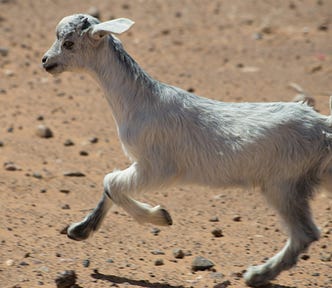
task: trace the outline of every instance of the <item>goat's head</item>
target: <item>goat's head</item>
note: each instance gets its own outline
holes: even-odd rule
[[[121,18],[100,23],[99,20],[89,15],[81,14],[73,14],[62,19],[57,26],[56,31],[57,38],[49,50],[45,54],[42,59],[42,63],[45,70],[52,74],[57,74],[62,72],[82,69],[87,66],[90,62],[95,60],[95,51],[110,33],[120,34],[129,29],[135,22],[125,18]]]

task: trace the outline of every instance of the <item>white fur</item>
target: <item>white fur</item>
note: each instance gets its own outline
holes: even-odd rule
[[[105,215],[113,203],[121,206],[139,222],[148,222],[161,225],[171,225],[172,221],[169,213],[159,205],[155,207],[133,200],[131,193],[167,187],[174,183],[193,183],[218,187],[254,185],[260,187],[264,195],[281,216],[288,228],[289,239],[285,247],[277,254],[262,265],[249,268],[245,276],[246,284],[259,287],[274,278],[282,271],[290,268],[296,264],[298,256],[314,241],[319,239],[319,232],[312,219],[308,202],[318,184],[324,179],[330,179],[331,151],[331,119],[320,114],[304,103],[225,103],[200,97],[175,87],[167,85],[153,79],[141,69],[124,50],[119,40],[109,33],[126,31],[133,23],[121,20],[99,24],[98,20],[87,15],[73,15],[62,19],[57,28],[58,38],[42,60],[46,70],[53,74],[80,69],[89,72],[103,87],[117,125],[119,137],[125,152],[132,161],[132,165],[123,171],[116,171],[105,176],[104,181],[104,194],[97,207],[83,221],[71,225],[68,229],[68,236],[76,240],[84,240],[99,227]],[[70,48],[66,47],[66,40],[74,43]]]

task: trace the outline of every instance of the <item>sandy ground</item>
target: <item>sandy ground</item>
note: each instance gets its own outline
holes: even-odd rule
[[[154,226],[137,224],[120,208],[114,208],[98,233],[90,241],[74,242],[59,232],[69,223],[80,220],[97,202],[101,195],[103,176],[115,168],[124,169],[129,163],[122,152],[111,113],[100,89],[89,76],[65,73],[55,78],[44,72],[40,65],[41,57],[55,39],[54,29],[58,21],[64,16],[78,12],[86,12],[92,7],[98,8],[104,21],[114,17],[128,17],[137,22],[130,32],[120,37],[127,50],[149,74],[158,79],[208,97],[225,101],[289,101],[298,93],[289,87],[290,82],[296,83],[315,98],[317,107],[324,114],[328,114],[328,95],[332,94],[332,0],[265,0],[202,1],[148,0],[128,1],[0,0],[0,255],[0,287],[55,287],[55,279],[60,271],[73,270],[77,273],[77,287],[147,287],[151,288],[202,287],[245,287],[241,276],[248,265],[260,263],[280,249],[286,238],[277,216],[268,206],[258,191],[247,189],[211,189],[207,187],[177,187],[138,196],[139,200],[154,204],[163,204],[172,214],[174,226],[163,228],[154,236]],[[332,242],[332,199],[322,192],[312,201],[316,221],[322,229],[322,238],[301,258],[297,267],[284,273],[269,286],[275,288],[332,287]],[[215,265],[211,271],[191,272],[191,264],[196,255],[211,259]],[[36,127],[41,124],[48,126],[54,134],[52,138],[44,139],[36,136]],[[86,177],[64,177],[66,171],[81,171]],[[173,249],[182,249],[185,255],[183,259],[175,259]],[[223,237],[216,238],[211,232],[216,228],[222,230]],[[74,145],[64,146],[69,138]],[[156,265],[156,259],[161,259],[163,265]]]

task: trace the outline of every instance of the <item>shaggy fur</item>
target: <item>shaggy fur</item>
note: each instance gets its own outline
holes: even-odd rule
[[[122,33],[133,24],[129,19],[118,19],[99,24],[98,20],[90,16],[80,14],[66,17],[57,26],[57,40],[43,58],[43,66],[49,73],[56,74],[64,71],[83,70],[88,71],[103,87],[117,125],[119,137],[124,151],[132,161],[132,165],[123,171],[114,171],[104,177],[104,194],[98,205],[83,221],[71,225],[68,229],[68,237],[77,240],[83,240],[89,237],[100,225],[112,203],[119,205],[141,223],[148,222],[159,225],[171,225],[172,221],[170,214],[161,206],[154,207],[134,200],[131,193],[167,187],[174,183],[181,184],[193,183],[218,187],[254,185],[260,187],[263,194],[280,215],[287,226],[289,238],[284,248],[262,265],[250,267],[245,274],[245,280],[248,285],[259,286],[266,284],[282,271],[290,268],[296,264],[298,256],[314,241],[319,239],[319,232],[312,219],[308,200],[313,196],[314,190],[325,179],[330,179],[331,151],[331,119],[318,113],[314,109],[302,103],[225,103],[203,98],[152,79],[124,50],[121,43],[110,32]]]

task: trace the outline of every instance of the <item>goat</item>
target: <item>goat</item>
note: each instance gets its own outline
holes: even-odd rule
[[[263,194],[271,205],[278,211],[288,230],[289,238],[283,249],[262,265],[249,267],[244,276],[247,285],[258,287],[267,283],[281,272],[290,268],[296,264],[299,254],[306,250],[312,242],[319,239],[320,233],[312,218],[309,201],[320,184],[324,184],[324,179],[330,179],[332,168],[332,123],[331,116],[323,116],[304,103],[226,103],[204,98],[172,86],[159,82],[146,73],[127,53],[120,42],[112,33],[121,34],[130,28],[133,24],[131,20],[123,18],[102,22],[91,16],[82,14],[75,14],[62,19],[56,28],[57,39],[41,60],[46,71],[52,74],[58,74],[64,71],[84,70],[90,73],[104,89],[116,123],[119,137],[124,151],[133,163],[127,169],[110,173],[105,176],[103,195],[97,206],[80,222],[72,224],[67,228],[67,235],[73,240],[85,240],[98,229],[113,203],[119,205],[136,220],[141,223],[148,222],[157,225],[172,225],[172,219],[169,212],[161,205],[155,207],[135,200],[130,194],[137,192],[168,187],[174,183],[181,184],[191,183],[218,187],[254,185],[260,187]]]

